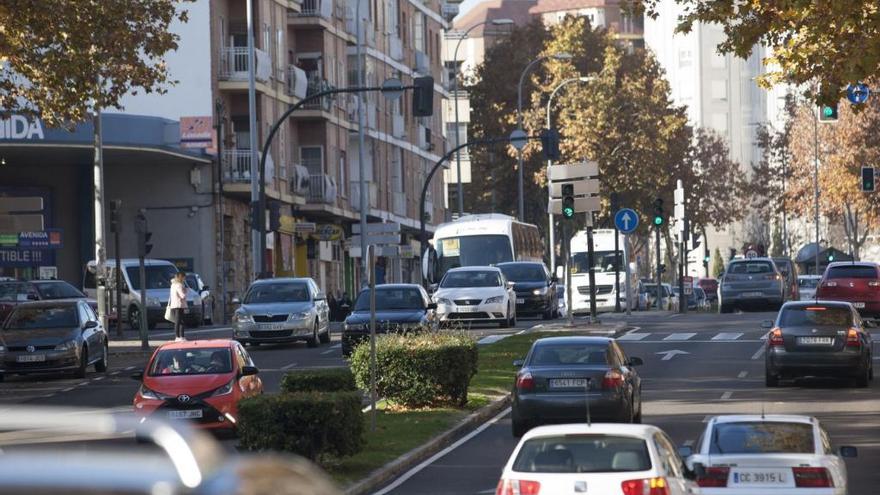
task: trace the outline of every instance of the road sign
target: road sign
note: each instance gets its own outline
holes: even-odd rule
[[[369,245],[393,245],[400,244],[401,240],[401,237],[399,233],[368,233],[366,237],[366,243]],[[361,241],[361,235],[355,235],[351,237],[352,246],[359,246]]]
[[[693,293],[693,277],[691,276],[684,276],[683,279],[684,291],[685,295],[689,295]]]
[[[633,209],[625,208],[618,210],[614,217],[615,225],[620,232],[624,234],[629,234],[635,231],[639,224],[639,216]]]
[[[600,198],[595,196],[590,197],[578,197],[574,199],[574,204],[575,212],[583,212],[600,211]],[[562,199],[550,199],[550,213],[557,215],[562,215]]]
[[[523,149],[527,143],[527,136],[526,132],[521,129],[515,129],[510,135],[509,139],[511,144],[519,151]]]
[[[366,223],[366,230],[368,234],[381,233],[400,233],[400,224],[392,222],[375,222],[375,223]],[[353,234],[361,234],[361,227],[359,223],[355,223],[351,225]]]
[[[870,89],[866,84],[862,83],[858,83],[849,85],[847,89],[847,97],[849,101],[853,104],[861,104],[866,102],[870,94]]]
[[[562,197],[562,185],[567,183],[573,185],[573,192],[574,196],[592,195],[599,193],[599,181],[594,179],[580,180],[568,182],[550,182],[551,193],[551,197],[556,198]]]
[[[598,162],[583,162],[575,164],[565,164],[553,165],[549,167],[549,180],[553,182],[569,180],[587,177],[596,177],[599,175],[598,166]]]

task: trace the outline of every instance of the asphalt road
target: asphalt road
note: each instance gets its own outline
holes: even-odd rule
[[[679,444],[694,443],[701,433],[707,416],[731,413],[787,413],[816,415],[825,426],[836,445],[853,445],[859,447],[859,458],[847,461],[851,495],[872,494],[880,484],[880,430],[878,382],[865,389],[852,388],[849,383],[821,380],[799,381],[773,390],[764,387],[763,334],[760,321],[773,318],[774,313],[747,313],[730,315],[698,314],[662,316],[644,314],[627,319],[627,323],[636,327],[620,339],[628,355],[642,357],[646,363],[639,370],[643,380],[644,422],[662,427]],[[489,424],[480,432],[457,447],[437,456],[420,469],[407,472],[377,494],[493,494],[501,471],[516,443],[511,434],[509,416],[504,415]]]

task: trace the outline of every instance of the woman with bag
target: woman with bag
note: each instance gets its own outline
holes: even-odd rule
[[[180,341],[184,340],[184,316],[188,307],[187,300],[187,293],[188,289],[185,282],[185,272],[179,271],[171,281],[170,293],[166,309],[165,318],[174,324],[176,341]]]

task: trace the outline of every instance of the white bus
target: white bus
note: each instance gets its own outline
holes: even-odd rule
[[[430,280],[439,281],[449,269],[462,266],[489,266],[504,262],[515,261],[542,261],[544,250],[543,242],[535,225],[520,222],[510,216],[499,214],[478,214],[465,216],[455,221],[442,224],[435,231],[432,243],[436,254],[433,277],[426,277]],[[427,276],[427,262],[424,267]]]
[[[593,265],[596,288],[596,303],[597,311],[614,311],[616,294],[620,291],[621,308],[626,309],[626,281],[624,250],[625,235],[620,234],[618,242],[620,266],[619,271],[619,288],[614,285],[615,272],[614,229],[595,229],[593,233],[594,256]],[[572,312],[577,314],[590,312],[590,294],[587,231],[579,231],[571,238],[571,257],[570,261],[572,296]],[[639,278],[634,266],[631,263],[630,280],[633,300],[630,304],[631,309],[638,309]]]

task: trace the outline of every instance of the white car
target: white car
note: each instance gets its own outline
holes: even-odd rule
[[[799,292],[800,300],[806,301],[815,299],[815,295],[817,290],[818,285],[822,277],[818,275],[799,275],[798,280]]]
[[[695,475],[688,470],[667,435],[657,427],[637,424],[574,424],[538,427],[525,434],[513,452],[504,469],[495,495],[529,494],[542,495],[594,494],[599,495],[687,495],[700,493],[694,479]]]
[[[688,456],[686,462],[689,467],[702,472],[698,482],[704,495],[843,495],[847,493],[847,471],[843,457],[857,457],[856,447],[833,448],[829,435],[821,426],[816,418],[796,415],[730,415],[711,418],[693,454],[684,446],[680,452]]]
[[[516,325],[516,297],[513,287],[513,283],[506,280],[501,270],[495,267],[460,267],[448,270],[433,295],[434,301],[438,306],[436,312],[441,324],[456,321],[482,323],[498,323],[502,328]]]

